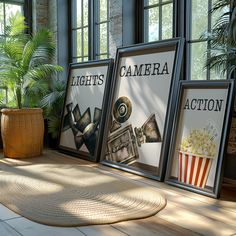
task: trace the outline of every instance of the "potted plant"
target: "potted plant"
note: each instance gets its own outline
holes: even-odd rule
[[[48,77],[54,73],[63,70],[60,66],[51,64],[50,62],[54,54],[55,48],[50,31],[46,29],[41,29],[32,35],[25,33],[26,26],[24,22],[24,17],[17,13],[9,19],[10,24],[6,29],[5,38],[0,40],[0,80],[2,85],[7,86],[12,95],[9,95],[10,105],[17,108],[6,108],[1,110],[2,114],[1,121],[1,132],[3,143],[4,156],[9,157],[22,158],[36,156],[41,154],[43,147],[44,123],[43,116],[43,112],[41,108],[37,108],[40,97],[44,96],[48,90]]]

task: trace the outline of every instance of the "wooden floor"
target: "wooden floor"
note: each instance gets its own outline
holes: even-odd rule
[[[125,176],[146,185],[152,186],[159,189],[166,197],[167,201],[167,206],[155,216],[140,220],[123,222],[110,225],[111,228],[124,233],[124,234],[138,236],[165,235],[236,235],[236,189],[229,184],[223,186],[220,199],[215,199],[190,192],[168,185],[165,183],[152,180],[99,164],[83,161],[85,160],[78,159],[81,163],[98,168],[105,173],[108,172],[120,176]],[[97,228],[107,230],[106,226],[100,227]]]
[[[100,225],[81,227],[77,227],[77,229],[81,234],[77,235],[89,235],[94,236],[98,235],[105,236],[127,235],[138,236],[154,236],[161,235],[165,236],[172,235],[227,235],[229,236],[236,235],[236,188],[229,184],[224,184],[224,185],[220,199],[215,199],[190,192],[165,184],[165,183],[152,180],[125,172],[96,163],[85,161],[81,159],[77,159],[79,163],[90,166],[93,168],[99,168],[102,172],[111,174],[117,176],[124,176],[139,182],[139,183],[157,188],[160,192],[164,194],[167,200],[167,204],[164,209],[154,216],[149,218],[131,221],[127,221],[108,225]],[[52,155],[66,155],[48,149],[46,152]]]

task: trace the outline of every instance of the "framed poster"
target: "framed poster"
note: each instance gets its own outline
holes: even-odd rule
[[[172,99],[175,95],[175,89],[178,82],[181,64],[183,42],[179,39],[173,39],[128,47],[118,48],[116,58],[116,64],[114,74],[114,82],[112,86],[113,93],[108,108],[105,136],[102,149],[102,163],[111,166],[156,179],[161,180],[164,172],[166,161],[165,157],[168,150],[169,133],[171,129],[170,117],[172,116],[171,104],[173,109]]]
[[[100,154],[102,138],[104,127],[105,113],[109,95],[109,89],[111,81],[111,76],[113,64],[113,60],[111,59],[80,63],[70,64],[64,108],[62,118],[59,142],[59,149],[62,151],[68,152],[82,158],[88,159],[93,161],[97,161]]]
[[[226,80],[222,81],[181,81],[180,85],[178,105],[175,117],[167,168],[166,177],[166,182],[183,188],[209,196],[218,197],[219,193],[223,158],[226,147],[226,142],[229,119],[232,108],[232,98],[234,86],[233,81]]]

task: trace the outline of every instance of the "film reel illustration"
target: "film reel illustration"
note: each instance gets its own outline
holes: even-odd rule
[[[119,123],[123,123],[128,120],[132,112],[132,104],[128,97],[122,96],[117,99],[113,107],[113,115],[115,120]]]

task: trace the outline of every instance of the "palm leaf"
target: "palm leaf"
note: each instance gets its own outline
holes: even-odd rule
[[[216,22],[213,27],[212,32],[208,34],[208,38],[211,44],[211,48],[206,53],[211,56],[206,60],[206,67],[211,67],[209,68],[214,69],[218,73],[224,74],[228,75],[230,70],[231,71],[235,64],[235,52],[236,42],[236,10],[235,8],[236,4],[236,0],[218,0],[214,5],[211,11],[211,13],[224,9],[223,13]]]
[[[58,116],[51,116],[48,120],[48,132],[51,133],[52,138],[58,138],[59,134],[60,126],[60,120]]]
[[[28,80],[33,80],[31,79],[38,80],[47,78],[51,75],[57,72],[58,72],[62,71],[62,67],[57,65],[45,64],[39,66],[37,67],[32,68],[34,69],[29,69],[25,75],[24,77],[26,85],[28,82]]]
[[[47,63],[51,60],[55,52],[55,46],[52,42],[52,36],[49,30],[45,29],[40,29],[28,42],[25,46],[23,53],[23,65],[26,66],[34,67],[42,64]]]
[[[55,44],[54,44],[51,32],[47,29],[41,29],[31,36],[25,33],[24,31],[26,27],[23,17],[18,14],[10,18],[10,25],[6,29],[6,37],[0,39],[0,57],[1,61],[0,68],[0,76],[1,84],[5,85],[10,89],[11,89],[15,99],[17,99],[17,103],[19,108],[23,105],[33,106],[37,105],[42,97],[49,92],[50,83],[47,79],[55,73],[62,71],[62,67],[50,63],[55,51]]]
[[[42,100],[41,101],[41,106],[44,110],[45,117],[48,121],[48,128],[49,126],[48,132],[51,133],[51,134],[53,138],[57,138],[59,134],[60,126],[60,119],[62,112],[62,105],[64,101],[65,93],[65,89],[66,85],[65,81],[57,80],[51,80],[51,87],[50,85],[51,92],[44,96]]]

